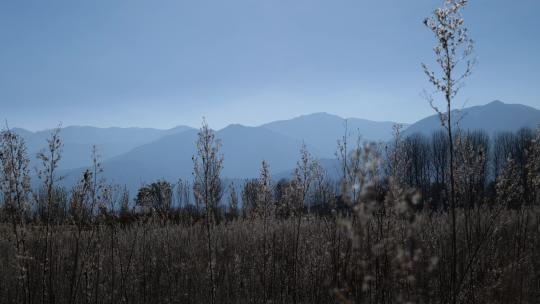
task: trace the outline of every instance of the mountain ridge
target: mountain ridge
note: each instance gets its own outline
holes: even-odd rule
[[[253,178],[258,176],[261,161],[265,159],[278,178],[285,177],[294,167],[299,157],[300,148],[304,143],[315,157],[325,161],[327,169],[335,168],[335,154],[338,139],[342,138],[345,132],[345,121],[348,128],[348,140],[355,140],[359,132],[364,140],[384,142],[389,140],[392,135],[393,122],[378,122],[354,118],[346,119],[337,115],[321,112],[298,116],[287,120],[280,120],[256,126],[247,126],[239,124],[231,124],[216,131],[216,138],[221,140],[224,159],[223,177],[236,179]],[[121,185],[127,185],[131,189],[137,189],[140,185],[159,179],[173,181],[179,178],[190,179],[193,165],[192,157],[196,152],[196,143],[198,130],[190,127],[181,127],[158,131],[151,129],[150,134],[134,135],[139,142],[128,149],[102,158],[105,171],[104,176],[109,180]],[[486,128],[490,134],[502,131],[515,131],[522,127],[534,127],[540,123],[540,110],[519,104],[510,104],[499,101],[494,101],[485,105],[469,107],[452,113],[460,113],[464,115],[460,124],[468,129]],[[64,161],[69,160],[70,154],[77,153],[86,161],[77,167],[62,167],[62,174],[67,176],[65,185],[73,185],[80,177],[82,172],[90,163],[89,137],[78,144],[73,137],[78,127],[68,127]],[[416,132],[428,135],[441,128],[438,115],[431,115],[408,126],[403,132],[404,137]],[[130,128],[132,132],[146,129]],[[105,132],[106,128],[100,128],[99,132]],[[61,137],[65,135],[62,130]]]
[[[505,103],[499,100],[496,100],[484,105],[473,106],[462,109],[456,109],[452,111],[454,117],[453,128],[458,126],[463,130],[477,130],[482,129],[492,136],[500,132],[509,131],[514,132],[524,127],[528,128],[535,129],[540,122],[540,110],[523,104]],[[433,131],[442,129],[438,115],[434,114],[417,121],[404,130],[404,136],[415,133],[419,133],[430,136]]]

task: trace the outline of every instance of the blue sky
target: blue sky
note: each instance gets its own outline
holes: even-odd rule
[[[438,0],[391,1],[329,0],[171,0],[147,1],[129,0],[57,1],[0,1],[0,118],[9,120],[10,125],[36,130],[54,126],[59,122],[68,125],[170,127],[182,124],[198,126],[204,115],[212,127],[222,127],[230,123],[252,125],[314,112],[324,111],[347,117],[411,122],[433,113],[421,94],[424,89],[432,90],[420,68],[420,62],[433,63],[433,37],[421,21],[442,2]],[[511,103],[521,103],[540,108],[540,0],[472,0],[463,14],[475,44],[479,63],[457,100],[457,105],[469,106],[486,103],[496,99]]]

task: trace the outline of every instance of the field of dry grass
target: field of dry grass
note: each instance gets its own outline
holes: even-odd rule
[[[364,218],[306,216],[301,220],[299,246],[295,254],[296,219],[270,220],[265,233],[260,219],[242,219],[219,224],[212,228],[212,263],[215,275],[216,302],[221,303],[381,303],[447,303],[450,294],[449,217],[446,213],[416,213],[412,219],[396,211],[386,210],[386,215],[374,214]],[[46,255],[44,231],[38,227],[26,227],[26,241],[20,255],[15,252],[9,227],[4,226],[0,233],[0,293],[3,303],[204,303],[209,301],[210,284],[204,225],[198,223],[188,226],[166,223],[156,217],[124,227],[117,225],[97,225],[80,232],[73,226],[63,225],[51,227],[50,254]],[[459,247],[458,270],[460,303],[536,303],[540,297],[540,209],[536,207],[517,210],[476,209],[459,212]]]

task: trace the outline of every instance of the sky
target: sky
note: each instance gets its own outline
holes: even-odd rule
[[[433,91],[421,69],[422,61],[435,68],[433,56],[434,37],[421,21],[443,2],[439,0],[226,0],[94,0],[90,1],[56,0],[0,1],[0,118],[8,121],[9,125],[36,130],[62,125],[77,125],[168,128],[179,125],[199,126],[204,115],[212,128],[220,128],[232,123],[253,125],[315,112],[329,112],[340,116],[410,123],[433,113],[422,93]],[[480,105],[495,100],[511,103],[520,103],[540,108],[540,0],[471,0],[464,12],[464,19],[474,42],[478,64],[455,101],[458,107]]]

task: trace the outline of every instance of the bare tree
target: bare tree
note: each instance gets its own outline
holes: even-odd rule
[[[300,151],[300,155],[301,157],[293,173],[293,179],[289,186],[291,187],[291,197],[293,206],[292,206],[296,216],[297,223],[296,223],[293,272],[295,288],[295,301],[298,296],[298,288],[297,284],[298,274],[298,254],[300,242],[302,217],[306,203],[314,178],[314,167],[317,162],[309,152],[305,144],[302,144]]]
[[[75,302],[78,294],[77,292],[81,279],[82,274],[81,269],[87,261],[87,257],[91,248],[89,241],[87,246],[81,246],[84,231],[91,223],[93,216],[91,209],[92,203],[94,199],[93,191],[94,189],[93,180],[94,180],[92,171],[88,169],[83,172],[81,179],[73,189],[71,199],[70,211],[72,223],[76,228],[76,232],[74,235],[74,249],[71,257],[73,262],[71,274],[69,298],[71,302]],[[92,228],[92,236],[94,231]]]
[[[448,142],[448,138],[444,131],[440,130],[432,133],[431,140],[431,159],[432,157],[434,183],[432,186],[432,195],[435,200],[441,200],[445,210],[448,210],[448,199],[444,199],[448,197],[448,187],[446,187],[448,179],[449,153]]]
[[[244,183],[241,193],[242,199],[242,213],[244,218],[248,218],[252,219],[256,217],[259,209],[258,192],[259,194],[259,184],[258,179],[247,179]]]
[[[229,220],[234,220],[238,218],[239,212],[238,208],[239,209],[238,205],[239,201],[238,200],[238,196],[234,183],[230,183],[228,189],[229,196],[228,203],[228,216]]]
[[[460,206],[471,208],[481,203],[481,196],[483,193],[487,177],[487,158],[489,146],[489,137],[485,131],[475,131],[473,132],[459,132],[456,137],[455,147],[457,147],[455,172],[456,178],[456,195],[460,200]]]
[[[0,133],[0,190],[4,200],[4,206],[10,219],[12,226],[18,265],[17,266],[20,272],[20,282],[23,286],[25,303],[29,295],[29,284],[25,284],[26,272],[28,268],[24,259],[26,255],[25,234],[25,227],[26,217],[31,208],[29,199],[30,189],[29,161],[24,139],[20,136],[12,131],[6,125],[6,129]]]
[[[46,222],[48,226],[51,219],[51,211],[54,205],[54,191],[56,182],[60,181],[62,177],[57,175],[57,170],[62,154],[63,143],[60,134],[61,128],[59,126],[53,130],[50,136],[47,140],[47,148],[38,153],[37,157],[41,162],[42,168],[37,172],[45,187],[47,198],[47,207]]]
[[[0,162],[1,166],[0,179],[0,187],[4,200],[4,207],[8,212],[13,224],[16,241],[16,247],[19,248],[21,240],[17,231],[16,227],[23,224],[25,215],[29,208],[30,179],[29,172],[29,162],[25,143],[23,138],[7,128],[1,132],[0,141]]]
[[[98,152],[97,148],[94,144],[91,149],[92,173],[93,181],[92,186],[93,184],[92,193],[92,201],[90,210],[93,214],[95,208],[100,208],[104,206],[100,206],[103,202],[101,195],[104,189],[105,185],[105,180],[100,176],[103,172],[103,168],[101,160],[101,156]]]
[[[340,169],[342,170],[341,185],[341,194],[344,199],[353,205],[358,203],[360,189],[358,187],[359,183],[357,179],[361,168],[362,137],[358,133],[355,144],[349,152],[348,139],[349,136],[346,129],[342,140],[338,140],[338,145],[336,154],[337,158],[340,163]],[[348,128],[346,124],[344,128]]]
[[[203,202],[206,210],[205,223],[207,235],[208,258],[209,272],[211,284],[211,303],[215,303],[216,299],[216,290],[213,266],[212,239],[212,227],[216,217],[216,208],[221,198],[222,190],[220,175],[223,165],[223,157],[219,152],[221,145],[220,141],[215,138],[215,134],[209,127],[205,119],[203,120],[202,125],[198,133],[198,139],[196,143],[197,149],[197,155],[192,157],[194,164],[193,174],[194,176],[194,189],[195,195],[199,200]]]
[[[403,184],[404,177],[403,170],[406,166],[406,162],[403,156],[403,146],[402,131],[405,125],[401,124],[394,124],[392,130],[392,142],[390,147],[386,151],[388,163],[388,174],[395,183],[399,184]]]
[[[347,179],[348,173],[347,158],[348,160],[348,146],[347,148],[349,134],[348,129],[348,124],[347,120],[345,120],[344,125],[344,134],[342,138],[337,140],[337,150],[335,154],[337,159],[340,160],[341,179],[344,183]]]
[[[540,200],[540,125],[536,131],[534,139],[533,139],[530,147],[529,156],[527,167],[527,174],[528,186],[530,190],[530,203],[538,204]]]
[[[137,206],[139,206],[145,212],[151,212],[149,213],[157,212],[161,216],[165,217],[169,215],[172,210],[172,196],[173,192],[172,190],[173,186],[168,182],[164,180],[159,180],[148,185],[141,187],[138,191],[136,199]]]
[[[263,223],[263,246],[262,250],[263,260],[263,278],[262,282],[263,286],[264,301],[267,301],[268,292],[267,291],[267,263],[269,252],[267,239],[269,220],[274,217],[275,213],[274,204],[274,200],[272,190],[272,182],[269,167],[267,162],[263,160],[261,165],[257,197],[259,210],[257,212]]]
[[[309,211],[313,211],[315,209],[324,212],[330,212],[335,211],[335,194],[332,182],[327,173],[325,169],[319,162],[315,162],[313,169],[314,188],[312,192],[311,199],[309,206]]]
[[[49,276],[48,278],[47,291],[49,297],[49,301],[54,302],[54,292],[52,274],[49,263],[52,253],[52,246],[49,244],[51,239],[51,228],[52,212],[55,205],[55,184],[63,178],[57,175],[57,169],[61,159],[63,144],[60,134],[61,129],[60,125],[53,130],[50,136],[47,140],[47,148],[38,153],[37,158],[41,161],[42,167],[38,172],[38,176],[42,180],[46,193],[47,198],[46,200],[47,206],[46,215],[45,244],[43,268],[43,276],[42,301],[44,301],[46,293],[44,281],[47,272]]]
[[[501,173],[497,178],[496,189],[498,200],[500,204],[512,208],[516,208],[523,203],[523,197],[525,193],[523,186],[520,182],[520,173],[518,167],[516,163],[513,159],[509,159],[506,164]]]
[[[190,184],[188,180],[185,180],[179,179],[175,186],[175,204],[177,208],[183,208],[188,207],[191,203],[191,195]]]
[[[273,215],[274,210],[273,209],[274,205],[272,189],[272,182],[268,164],[267,162],[263,160],[261,166],[259,179],[258,194],[258,208],[257,212],[266,225],[266,220]]]
[[[443,6],[435,10],[433,15],[424,20],[424,24],[434,33],[437,43],[434,48],[436,61],[440,68],[440,73],[436,73],[424,64],[422,66],[429,80],[438,92],[443,93],[446,107],[446,112],[440,109],[436,106],[433,98],[428,96],[429,103],[439,115],[442,125],[446,128],[449,140],[450,158],[450,199],[452,222],[452,271],[451,275],[452,297],[452,302],[456,304],[456,278],[457,274],[456,259],[457,255],[456,244],[456,233],[454,175],[454,149],[452,129],[453,125],[452,116],[452,107],[455,98],[463,84],[463,80],[471,74],[475,61],[468,58],[473,53],[473,42],[468,36],[468,30],[464,25],[464,21],[461,15],[461,11],[467,3],[467,0],[445,0]],[[459,64],[463,62],[465,63],[464,69],[459,69]]]

